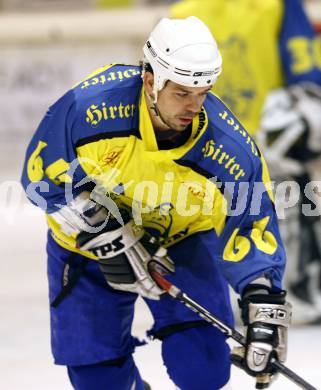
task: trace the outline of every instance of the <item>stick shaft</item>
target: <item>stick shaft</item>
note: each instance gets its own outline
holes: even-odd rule
[[[220,320],[207,310],[189,297],[188,295],[184,293],[170,282],[162,277],[156,270],[150,270],[151,275],[161,288],[162,288],[175,299],[179,300],[187,307],[196,313],[202,318],[217,328],[226,335],[239,343],[240,345],[245,346],[246,340],[242,334],[233,328],[230,327]],[[318,390],[311,385],[293,371],[276,360],[272,361],[272,365],[276,367],[279,372],[303,389],[308,390]]]

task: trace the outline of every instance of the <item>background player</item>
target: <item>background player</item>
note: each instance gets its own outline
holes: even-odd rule
[[[219,94],[246,127],[249,132],[257,137],[259,145],[264,152],[273,178],[277,183],[287,180],[294,180],[299,184],[291,187],[293,199],[300,194],[300,199],[296,207],[289,208],[286,212],[286,219],[280,221],[281,231],[289,257],[286,276],[286,282],[295,308],[293,320],[297,323],[319,322],[321,315],[321,252],[319,236],[321,227],[320,214],[320,198],[312,192],[308,199],[303,190],[311,179],[319,181],[321,166],[316,160],[320,157],[321,147],[321,40],[316,35],[305,13],[301,0],[239,0],[233,1],[203,0],[201,8],[198,1],[190,0],[183,0],[171,7],[171,15],[175,17],[198,16],[208,25],[217,40],[224,59],[224,73],[215,85],[215,92]],[[310,204],[315,211],[314,216],[308,216],[302,213],[302,204]],[[277,199],[281,204],[285,199],[282,191],[282,199]]]

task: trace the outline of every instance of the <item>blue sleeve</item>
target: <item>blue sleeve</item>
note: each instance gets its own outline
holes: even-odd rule
[[[226,206],[222,213],[226,215],[224,226],[221,231],[214,229],[211,235],[206,235],[202,239],[206,247],[212,255],[216,265],[225,278],[237,293],[242,293],[243,289],[252,281],[263,275],[270,279],[275,289],[282,289],[282,280],[284,272],[286,257],[279,230],[277,216],[274,204],[274,198],[267,165],[258,147],[233,114],[216,96],[210,95],[205,103],[205,107],[211,119],[208,129],[204,136],[204,141],[199,144],[206,147],[202,147],[202,159],[200,164],[208,178],[216,177],[215,183],[220,190],[219,199],[226,198]],[[234,175],[237,167],[238,174]]]
[[[21,180],[24,188],[30,201],[41,208],[48,213],[56,211],[67,203],[68,195],[66,191],[67,185],[74,195],[75,184],[86,176],[77,162],[72,130],[76,114],[75,113],[76,109],[72,90],[50,107],[40,124],[27,149]]]
[[[283,21],[280,33],[279,42],[279,47],[283,68],[285,80],[287,85],[295,84],[301,81],[310,81],[321,85],[321,38],[316,36],[315,32],[303,8],[301,0],[284,0],[284,12]]]
[[[205,245],[213,252],[217,266],[229,283],[237,293],[241,293],[250,282],[263,275],[270,279],[274,289],[282,289],[282,282],[285,266],[286,257],[279,231],[277,217],[271,192],[267,191],[263,179],[263,163],[261,163],[253,177],[247,182],[239,183],[230,187],[230,203],[226,225],[218,238],[214,231],[212,236]]]

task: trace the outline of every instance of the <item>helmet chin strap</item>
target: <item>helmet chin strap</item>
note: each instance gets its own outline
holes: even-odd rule
[[[150,95],[148,95],[149,99],[151,100],[152,104],[150,107],[151,109],[154,113],[156,117],[158,117],[161,122],[170,129],[171,127],[165,120],[162,116],[158,108],[157,103],[157,92],[153,91],[154,93],[154,97]]]

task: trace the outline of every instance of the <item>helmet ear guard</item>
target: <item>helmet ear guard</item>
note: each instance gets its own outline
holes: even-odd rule
[[[143,74],[148,68],[148,63],[151,67],[154,75],[154,86],[153,90],[156,104],[157,100],[157,92],[161,90],[164,86],[166,81],[169,80],[181,85],[191,87],[202,87],[211,86],[214,84],[222,70],[222,58],[220,54],[215,40],[208,28],[201,20],[193,16],[183,19],[172,19],[164,18],[157,24],[143,48],[144,58]]]

